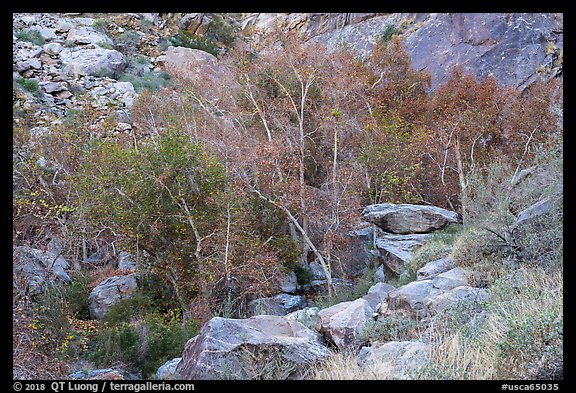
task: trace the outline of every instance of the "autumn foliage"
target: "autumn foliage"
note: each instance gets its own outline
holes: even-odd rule
[[[187,318],[205,319],[214,314],[241,316],[250,300],[277,293],[282,274],[317,260],[330,280],[331,275],[347,276],[344,266],[349,258],[348,231],[357,226],[362,205],[384,202],[433,204],[457,210],[466,222],[467,201],[471,194],[468,179],[498,156],[520,169],[537,146],[548,143],[561,134],[550,106],[558,102],[558,85],[553,81],[535,83],[522,93],[498,85],[494,78],[477,79],[458,68],[436,91],[430,91],[430,74],[413,70],[399,38],[378,44],[370,56],[361,60],[344,48],[330,53],[318,43],[303,42],[294,37],[281,37],[271,47],[235,49],[219,60],[224,80],[202,79],[198,80],[176,79],[172,87],[155,93],[141,92],[132,110],[134,129],[128,133],[111,137],[95,130],[91,136],[78,132],[70,146],[47,153],[66,170],[67,203],[75,206],[68,218],[86,233],[104,234],[119,247],[136,252],[144,250],[151,256],[150,271],[159,277]],[[21,223],[25,207],[37,216],[41,213],[30,191],[18,196],[15,211]],[[15,236],[20,241],[27,231],[23,224]]]

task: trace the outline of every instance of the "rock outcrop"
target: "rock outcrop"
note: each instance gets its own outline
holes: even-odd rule
[[[102,319],[109,310],[112,305],[123,299],[130,298],[138,286],[136,272],[125,276],[117,276],[109,277],[94,288],[91,292],[88,298],[89,308],[91,317],[97,319]]]
[[[178,365],[182,359],[181,357],[177,357],[164,363],[163,365],[159,367],[156,373],[156,380],[176,380],[181,379],[180,374],[176,371]]]
[[[363,347],[360,351],[357,357],[358,364],[365,367],[377,367],[381,369],[386,369],[391,379],[410,379],[410,373],[416,371],[425,365],[430,355],[430,346],[422,342],[402,341],[404,342],[391,341],[380,346],[370,347]]]
[[[312,364],[326,358],[331,352],[324,344],[319,334],[296,321],[278,316],[261,315],[245,319],[230,319],[218,317],[213,318],[202,327],[201,332],[186,343],[177,371],[183,379],[232,379],[295,378]],[[280,362],[285,365],[278,370],[272,368]],[[282,375],[273,374],[282,371]]]
[[[298,14],[278,15],[272,20],[284,19],[285,30],[292,26],[307,37],[324,44],[331,50],[344,46],[353,49],[360,57],[368,57],[377,41],[382,39],[387,30],[400,34],[414,69],[428,71],[431,76],[433,90],[448,77],[454,65],[461,65],[466,72],[470,72],[478,77],[494,76],[500,84],[524,89],[540,76],[554,77],[562,74],[563,42],[563,13],[558,13],[394,13],[390,14],[335,14],[333,23],[321,23],[323,14]],[[349,23],[337,23],[337,15],[348,15]],[[267,14],[259,16],[259,20],[267,20]],[[297,24],[291,21],[305,20]]]
[[[63,256],[49,251],[45,251],[23,246],[13,246],[13,273],[18,277],[24,279],[31,294],[35,294],[43,292],[47,287],[47,285],[59,280],[68,283],[72,281],[66,270],[70,266]]]
[[[379,227],[385,232],[397,234],[416,234],[427,233],[436,230],[441,229],[450,223],[456,223],[458,219],[457,213],[439,207],[426,205],[400,204],[382,203],[366,206],[362,213],[362,218],[367,221],[373,223]]]
[[[406,268],[409,262],[413,259],[415,251],[431,238],[431,234],[409,234],[405,235],[391,234],[383,234],[382,236],[376,239],[376,246],[380,254],[380,258],[384,265],[391,271],[397,275],[400,275]]]
[[[353,348],[358,342],[358,338],[363,328],[372,318],[373,310],[365,299],[361,298],[354,301],[343,302],[321,310],[318,314],[318,320],[316,324],[316,329],[323,334],[340,349],[349,348]]]

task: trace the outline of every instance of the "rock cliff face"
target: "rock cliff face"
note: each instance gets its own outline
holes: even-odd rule
[[[264,30],[277,26],[288,31],[296,31],[333,49],[343,45],[353,49],[362,57],[367,56],[377,41],[393,33],[401,34],[415,69],[430,71],[432,78],[432,88],[437,87],[458,63],[465,71],[473,73],[478,77],[492,75],[502,84],[524,89],[541,73],[553,76],[562,74],[563,40],[563,13],[533,14],[509,13],[443,13],[409,14],[405,13],[377,14],[364,13],[360,14],[256,14],[247,18],[248,24]]]

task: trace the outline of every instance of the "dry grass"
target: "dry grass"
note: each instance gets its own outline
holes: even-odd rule
[[[393,379],[393,373],[390,369],[381,364],[376,364],[372,366],[361,366],[357,363],[355,353],[345,351],[332,354],[329,358],[313,367],[306,379],[319,380],[386,380]]]
[[[542,269],[526,268],[514,273],[513,278],[504,278],[496,281],[490,288],[491,298],[483,304],[483,310],[477,317],[455,329],[452,324],[443,323],[442,318],[454,318],[454,315],[441,315],[419,339],[430,342],[431,349],[429,362],[421,369],[410,374],[413,379],[483,380],[488,379],[550,379],[562,377],[562,362],[563,274],[562,269],[551,273]],[[360,367],[353,352],[334,353],[330,358],[311,369],[307,379],[330,380],[377,380],[394,379],[393,371],[384,364]]]
[[[560,326],[563,313],[563,279],[562,270],[549,274],[540,269],[522,269],[515,274],[517,285],[504,278],[491,287],[492,297],[485,306],[486,318],[479,325],[451,332],[432,329],[430,336],[432,345],[429,365],[418,376],[425,379],[536,379],[547,376],[542,374],[545,368],[552,365],[543,362],[561,362],[562,354],[556,352],[562,345],[562,335],[556,335],[551,326]]]

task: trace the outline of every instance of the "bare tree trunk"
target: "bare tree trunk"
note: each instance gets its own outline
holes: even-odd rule
[[[461,210],[462,220],[464,224],[467,222],[468,216],[468,210],[469,206],[467,185],[465,172],[460,149],[459,140],[456,136],[454,146],[455,152],[455,156],[457,163],[457,168],[459,180],[460,190]]]
[[[296,229],[299,231],[308,247],[314,254],[318,260],[322,267],[326,276],[328,285],[328,293],[330,298],[333,294],[333,285],[332,281],[330,268],[328,264],[325,259],[315,246],[302,226],[298,222],[298,221],[292,214],[288,208],[283,205],[276,202],[265,196],[256,189],[251,190],[258,195],[262,199],[283,210]]]

